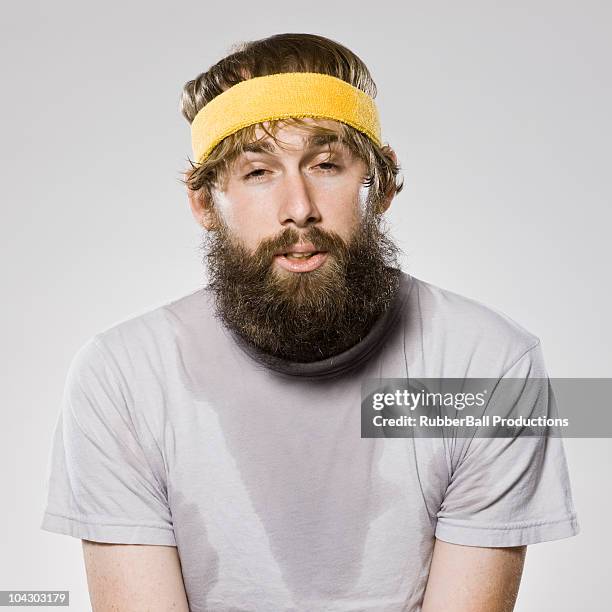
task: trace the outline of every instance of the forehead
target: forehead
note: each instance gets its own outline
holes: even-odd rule
[[[319,148],[333,144],[340,145],[341,141],[338,135],[324,134],[312,134],[303,137],[300,141],[291,141],[291,149],[308,149]],[[281,138],[280,148],[275,141],[267,135],[264,139],[246,143],[239,149],[241,153],[249,152],[254,153],[268,153],[273,154],[279,149],[286,149],[286,140]]]
[[[340,127],[336,121],[310,118],[302,118],[302,122],[313,125],[321,126],[334,133],[316,133],[298,125],[279,123],[273,132],[275,139],[259,126],[255,130],[253,140],[243,143],[240,147],[238,153],[250,152],[255,153],[268,153],[273,154],[281,150],[305,150],[343,144]],[[269,131],[269,125],[264,124]]]

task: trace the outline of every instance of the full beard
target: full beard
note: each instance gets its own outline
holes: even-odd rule
[[[217,229],[205,233],[202,247],[208,268],[209,284],[215,299],[215,314],[227,328],[238,334],[243,341],[268,355],[294,362],[313,362],[336,355],[353,346],[363,339],[376,321],[390,306],[398,290],[401,271],[397,260],[400,250],[381,228],[380,217],[368,213],[348,243],[337,234],[314,226],[303,232],[288,227],[276,237],[262,241],[253,255],[231,235],[226,225],[218,218]],[[301,241],[310,241],[318,251],[328,251],[327,259],[320,267],[309,272],[294,272],[278,269],[274,262],[275,254]]]

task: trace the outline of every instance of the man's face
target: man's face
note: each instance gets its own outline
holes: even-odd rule
[[[354,233],[365,212],[368,189],[361,184],[367,172],[366,164],[340,142],[329,142],[325,136],[314,136],[296,127],[282,126],[276,134],[281,146],[269,138],[260,143],[256,143],[235,160],[222,191],[214,190],[214,200],[217,211],[232,236],[253,254],[263,241],[283,233],[288,228],[292,228],[303,238],[306,230],[314,226],[324,231],[334,232],[346,242]],[[316,250],[314,245],[301,239],[297,254],[278,254],[273,259],[273,266],[276,274],[305,274],[327,264],[329,253],[309,254]],[[335,121],[319,119],[317,123],[334,130]],[[258,131],[255,138],[264,135],[263,131]],[[314,122],[306,117],[305,122]]]
[[[292,361],[308,362],[326,358],[349,348],[363,338],[374,322],[388,307],[398,287],[397,248],[380,229],[380,218],[373,213],[368,189],[363,184],[367,171],[366,164],[339,142],[329,142],[329,137],[314,136],[297,127],[284,126],[276,134],[280,147],[270,138],[256,143],[235,160],[222,184],[213,190],[212,214],[208,215],[204,243],[211,287],[215,295],[217,312],[224,324],[266,354]],[[319,120],[329,128],[336,122]],[[192,193],[194,215],[199,212]]]

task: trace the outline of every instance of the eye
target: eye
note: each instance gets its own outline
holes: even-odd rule
[[[247,180],[256,180],[260,178],[263,178],[264,174],[267,170],[260,168],[252,171],[245,175],[244,179]]]
[[[244,180],[247,181],[255,182],[264,177],[267,170],[262,168],[257,168],[259,169],[255,169],[244,176]],[[339,169],[339,165],[329,162],[322,162],[315,167],[321,168],[324,173],[329,173]]]
[[[318,165],[320,168],[324,166],[328,167],[330,168],[323,168],[324,171],[328,172],[339,167],[335,164],[330,162],[324,162]]]

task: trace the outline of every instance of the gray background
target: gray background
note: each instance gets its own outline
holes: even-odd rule
[[[358,4],[346,2],[160,3],[23,2],[3,5],[0,36],[2,48],[2,275],[6,291],[2,304],[2,476],[0,589],[70,589],[72,610],[89,609],[79,540],[39,531],[47,456],[68,363],[79,346],[96,331],[192,291],[205,281],[198,251],[200,235],[178,179],[190,153],[189,128],[177,109],[182,84],[217,61],[233,42],[289,31],[321,33],[348,45],[367,62],[377,83],[384,139],[397,149],[407,185],[388,212],[394,235],[406,253],[404,268],[415,276],[497,308],[540,337],[551,377],[611,377],[610,205],[611,11],[609,2],[410,2]],[[582,533],[577,538],[530,546],[517,611],[606,610],[610,604],[608,552],[612,545],[607,516],[612,500],[609,472],[611,440],[567,440],[566,446]]]

